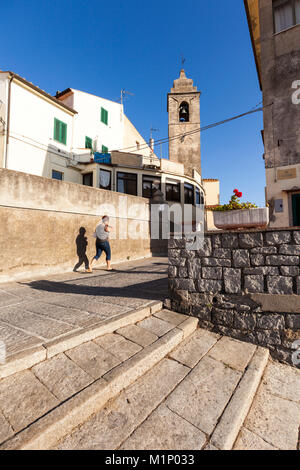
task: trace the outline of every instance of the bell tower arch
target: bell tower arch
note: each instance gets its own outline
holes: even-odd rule
[[[192,177],[194,168],[201,176],[201,158],[200,131],[196,132],[200,127],[200,97],[201,93],[193,83],[193,80],[187,78],[184,70],[182,68],[179,79],[175,80],[173,87],[168,95],[169,140],[169,160],[175,162],[184,164],[185,170],[185,174]],[[177,137],[186,133],[189,135]]]

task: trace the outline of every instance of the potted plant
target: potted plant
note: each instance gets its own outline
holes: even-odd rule
[[[228,204],[221,205],[213,207],[214,223],[216,228],[224,230],[256,228],[265,228],[269,223],[269,208],[267,207],[260,208],[249,202],[240,202],[240,198],[242,197],[242,193],[238,189],[234,189],[234,194]]]

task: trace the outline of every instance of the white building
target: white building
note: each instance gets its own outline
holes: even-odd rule
[[[183,164],[175,161],[157,158],[152,149],[125,115],[123,105],[85,92],[69,88],[62,92],[57,92],[55,98],[18,75],[11,72],[0,72],[0,167],[46,177],[144,197],[151,198],[157,189],[161,191],[165,200],[170,203],[187,204],[195,206],[205,203],[206,205],[215,204],[215,194],[206,198],[205,193],[210,196],[209,179],[204,186],[200,173],[195,169],[192,174],[187,175]],[[105,161],[93,160],[95,153],[110,153]],[[207,218],[207,228],[212,224]],[[219,193],[219,188],[213,188],[215,192]]]
[[[81,182],[81,176],[79,172],[68,166],[72,157],[73,143],[73,132],[74,120],[77,112],[22,78],[10,72],[0,72],[0,113],[2,125],[1,127],[0,160],[1,167],[47,177],[52,177],[52,172],[64,173],[67,181]]]
[[[90,148],[100,152],[128,147],[142,149],[139,153],[149,157],[152,151],[143,138],[124,114],[123,105],[81,91],[69,89],[55,97],[50,95],[18,75],[11,72],[0,72],[0,166],[9,169],[51,178],[56,178],[71,182],[83,184],[83,177],[78,163],[90,160],[91,156]]]

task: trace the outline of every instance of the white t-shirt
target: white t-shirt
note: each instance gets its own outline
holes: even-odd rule
[[[109,233],[105,231],[106,224],[100,223],[96,228],[95,234],[96,236],[99,240],[104,241],[108,240],[109,236]]]

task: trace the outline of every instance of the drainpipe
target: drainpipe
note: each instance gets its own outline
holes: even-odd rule
[[[9,147],[10,124],[10,118],[11,98],[11,86],[12,82],[16,75],[12,74],[9,81],[8,94],[7,114],[7,118],[6,135],[5,157],[4,160],[4,168],[7,168],[8,155]]]

